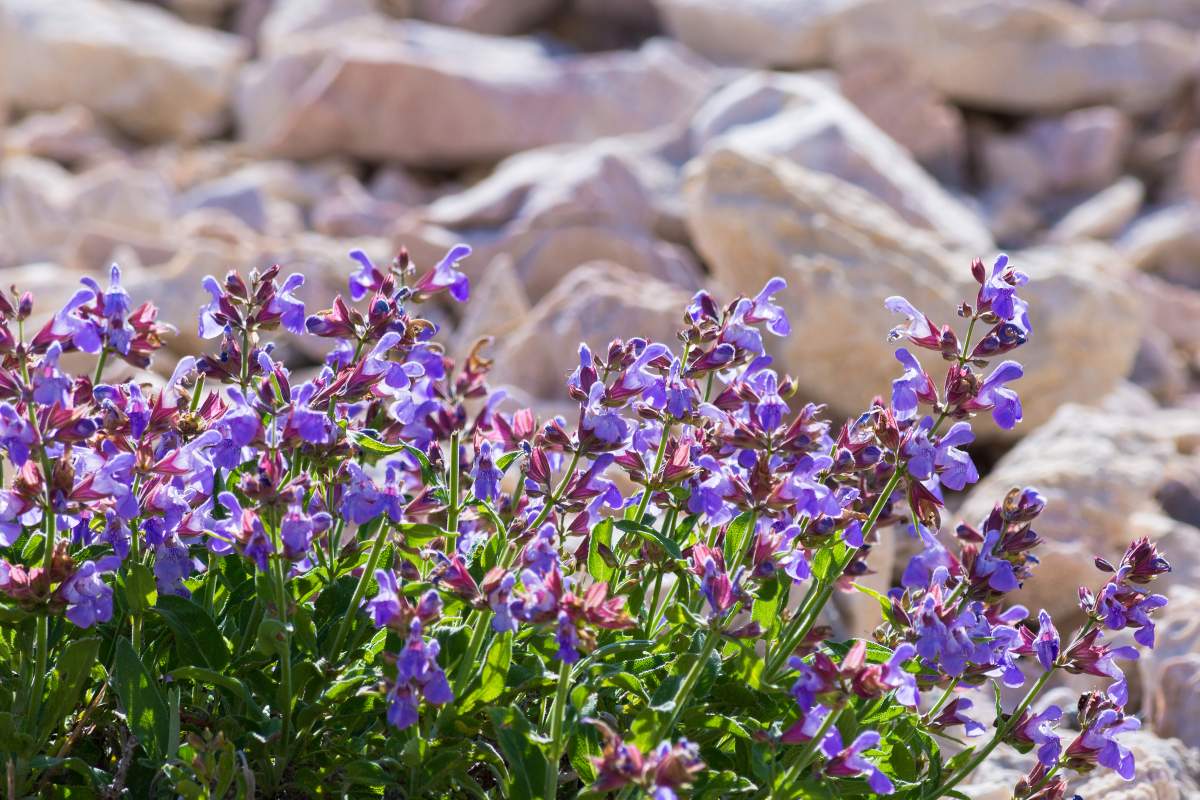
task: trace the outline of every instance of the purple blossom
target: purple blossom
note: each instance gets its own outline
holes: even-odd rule
[[[1039,762],[1048,767],[1052,767],[1057,763],[1061,750],[1061,739],[1054,730],[1056,723],[1060,721],[1063,715],[1062,709],[1056,705],[1050,705],[1040,713],[1034,714],[1027,709],[1011,730],[1010,737],[1017,743],[1036,747]]]
[[[974,436],[969,423],[965,421],[958,421],[941,438],[937,444],[934,461],[939,473],[939,479],[943,485],[956,491],[961,491],[966,485],[978,482],[979,474],[969,455],[959,448],[974,441]]]
[[[1059,635],[1048,612],[1043,609],[1039,613],[1039,631],[1033,642],[1033,647],[1039,662],[1046,671],[1053,669],[1059,655],[1061,644]]]
[[[154,572],[158,594],[172,594],[183,597],[191,597],[190,591],[182,583],[193,571],[193,563],[187,547],[174,537],[167,537],[155,546]]]
[[[1022,418],[1022,410],[1019,398],[1015,391],[1004,385],[1023,376],[1023,368],[1015,361],[1005,361],[1000,364],[984,379],[975,398],[964,404],[963,409],[969,411],[986,410],[991,409],[996,424],[1003,429],[1012,429]]]
[[[413,287],[415,291],[425,294],[432,294],[447,290],[457,302],[466,302],[469,297],[469,281],[465,274],[456,269],[460,261],[471,254],[472,250],[467,244],[456,244],[432,270],[421,277]]]
[[[217,320],[216,314],[221,313],[221,306],[224,294],[216,279],[209,275],[203,278],[201,283],[203,288],[209,293],[211,299],[209,303],[200,310],[198,335],[202,338],[209,339],[221,336],[225,329],[225,325]]]
[[[960,696],[956,696],[945,706],[932,723],[936,728],[945,728],[960,725],[964,726],[964,734],[969,738],[981,735],[986,732],[986,727],[981,723],[966,714],[973,707],[973,703],[970,699]]]
[[[30,449],[35,441],[34,432],[24,417],[20,415],[14,406],[7,402],[0,402],[0,447],[4,448],[10,461],[17,467],[22,467],[29,457]]]
[[[821,745],[821,749],[828,759],[824,769],[827,775],[835,777],[853,777],[866,776],[868,784],[875,793],[885,795],[890,794],[895,790],[892,782],[872,763],[861,754],[880,745],[880,733],[873,731],[865,731],[859,734],[849,747],[844,747],[840,732],[835,727],[830,729]]]
[[[937,395],[932,380],[914,356],[906,348],[900,348],[895,351],[895,357],[905,368],[903,375],[892,382],[892,404],[897,420],[907,420],[915,417],[920,403],[936,403]]]
[[[305,280],[303,275],[299,273],[292,273],[278,290],[266,309],[269,313],[278,314],[283,327],[291,333],[299,335],[305,333],[305,312],[303,302],[294,295],[295,290],[302,286]]]
[[[479,446],[471,473],[473,492],[475,497],[486,502],[494,501],[500,495],[500,483],[503,477],[503,472],[494,464],[492,452],[492,442],[484,440]]]
[[[779,426],[788,410],[787,404],[783,401],[778,392],[778,382],[776,374],[768,369],[764,374],[759,401],[756,405],[754,411],[755,417],[762,429],[768,433],[776,430]]]
[[[940,343],[940,338],[937,329],[925,314],[917,309],[906,298],[899,296],[891,296],[885,300],[884,307],[891,312],[903,314],[907,319],[906,323],[893,329],[888,337],[891,342],[901,338],[906,338],[914,344],[928,348],[936,348]]]
[[[454,697],[444,672],[437,662],[440,647],[436,639],[426,642],[422,636],[422,625],[415,618],[411,624],[409,635],[405,646],[396,659],[397,676],[388,693],[389,705],[387,716],[388,723],[401,730],[417,722],[419,702],[421,696],[432,705],[443,705],[452,701]]]
[[[73,575],[58,589],[67,604],[66,617],[79,628],[90,628],[96,624],[109,621],[113,614],[113,589],[103,580],[102,575],[114,570],[119,560],[114,557],[108,557],[97,562],[89,560],[81,564]]]
[[[1023,323],[1025,330],[1029,330],[1028,321],[1025,315],[1026,305],[1024,301],[1016,297],[1016,288],[1028,283],[1028,275],[1020,271],[1008,267],[1008,255],[1000,254],[994,262],[991,274],[984,281],[978,293],[978,304],[981,310],[989,310],[1001,319],[1007,321],[1019,317]]]
[[[785,337],[791,333],[790,323],[783,308],[774,303],[774,295],[786,289],[788,283],[781,277],[771,277],[751,302],[750,308],[744,315],[745,321],[752,324],[766,322],[765,328],[776,336]]]
[[[1126,717],[1116,708],[1104,708],[1068,748],[1066,755],[1067,763],[1077,766],[1098,763],[1113,770],[1125,780],[1132,780],[1135,774],[1135,761],[1132,753],[1115,738],[1121,734],[1139,729],[1141,724],[1136,718]]]

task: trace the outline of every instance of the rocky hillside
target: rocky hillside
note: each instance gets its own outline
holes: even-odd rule
[[[477,297],[464,318],[442,311],[460,351],[489,334],[515,399],[554,408],[580,338],[597,345],[634,331],[669,338],[681,303],[702,284],[727,293],[756,290],[770,274],[788,278],[787,307],[797,331],[776,354],[806,395],[848,414],[888,386],[897,369],[883,334],[894,322],[880,300],[901,293],[926,308],[948,308],[969,281],[968,261],[1004,250],[1029,275],[1035,339],[1023,350],[1025,419],[1013,438],[983,442],[978,456],[991,472],[960,504],[967,517],[979,516],[1014,482],[1035,483],[1052,501],[1039,532],[1049,540],[1041,578],[1025,588],[1025,603],[1069,615],[1072,584],[1098,552],[1113,557],[1135,536],[1155,534],[1176,565],[1161,645],[1140,670],[1147,727],[1176,743],[1143,735],[1138,784],[1081,786],[1084,796],[1168,799],[1196,796],[1200,737],[1200,593],[1200,434],[1200,1],[1182,0],[383,0],[0,0],[0,279],[36,291],[44,313],[65,301],[81,276],[120,262],[134,298],[156,300],[166,319],[187,319],[200,301],[203,275],[274,262],[308,274],[308,299],[323,304],[346,285],[356,247],[385,263],[403,246],[426,266],[460,240],[475,248],[466,265]],[[179,355],[201,347],[194,330],[181,330],[168,346]],[[323,355],[316,349],[288,354],[300,369]]]

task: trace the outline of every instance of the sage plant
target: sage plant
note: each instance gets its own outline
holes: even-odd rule
[[[295,295],[305,278],[275,268],[205,279],[197,329],[209,352],[168,364],[169,379],[156,385],[137,378],[173,332],[147,302],[135,308],[114,266],[107,287],[90,280],[37,331],[27,326],[35,305],[30,294],[0,294],[0,624],[0,754],[7,797],[600,797],[962,797],[959,788],[1001,743],[1030,753],[1031,770],[1013,790],[1021,800],[1064,798],[1070,775],[1102,766],[1130,779],[1136,765],[1119,735],[1136,727],[1121,664],[1154,643],[1154,614],[1166,601],[1148,588],[1169,566],[1146,539],[1097,562],[1097,586],[1079,590],[1083,625],[1064,639],[1048,613],[1014,604],[1009,597],[1036,574],[1037,520],[1047,501],[1033,488],[1013,488],[985,519],[944,526],[944,496],[975,484],[972,419],[989,418],[1006,430],[1021,422],[1020,365],[1007,357],[1032,335],[1021,272],[1004,259],[970,265],[980,289],[957,308],[961,332],[894,296],[897,375],[889,392],[852,420],[830,421],[775,364],[770,340],[790,335],[782,278],[725,305],[702,290],[683,311],[677,342],[618,339],[595,351],[584,344],[563,388],[578,412],[540,419],[490,388],[486,340],[454,362],[421,304],[467,302],[463,244],[421,272],[404,253],[383,267],[356,250],[346,297],[312,312]],[[879,625],[868,640],[837,635],[827,606],[835,592],[863,592],[879,604]],[[887,595],[863,586],[872,548],[885,537],[910,537],[917,551]],[[1073,730],[1065,709],[1038,701],[1058,672],[1087,673],[1104,681],[1080,698]],[[300,336],[326,341],[328,356],[318,369],[289,368],[279,343]],[[1014,707],[1000,704],[1000,687],[1028,687]],[[992,685],[994,711],[975,702]],[[944,379],[924,366],[941,359]]]

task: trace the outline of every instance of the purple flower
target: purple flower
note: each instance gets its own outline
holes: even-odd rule
[[[789,321],[784,310],[773,302],[775,294],[786,289],[787,283],[782,277],[771,277],[752,301],[750,308],[745,314],[744,318],[746,322],[753,324],[766,321],[766,329],[773,334],[781,337],[788,336],[791,330]]]
[[[308,555],[314,536],[329,529],[332,524],[332,517],[327,512],[319,512],[311,516],[305,513],[297,501],[289,506],[281,521],[279,529],[285,555],[289,560],[296,561],[302,560]]]
[[[160,594],[172,594],[183,597],[190,597],[190,592],[182,582],[193,572],[193,564],[187,548],[174,536],[163,539],[155,548],[154,572],[157,590]]]
[[[64,582],[59,591],[67,606],[66,617],[79,628],[89,628],[96,624],[109,621],[112,617],[113,589],[102,579],[102,575],[115,569],[119,560],[114,557],[108,557],[98,562],[89,560],[80,565],[74,574]]]
[[[1149,614],[1167,605],[1167,597],[1157,594],[1146,594],[1129,585],[1114,580],[1105,584],[1096,599],[1094,614],[1111,630],[1120,630],[1126,628],[1136,628],[1134,638],[1142,646],[1153,648],[1155,639],[1155,626]]]
[[[581,428],[588,433],[603,446],[610,449],[624,444],[629,434],[629,423],[614,410],[606,407],[602,404],[605,389],[604,385],[597,380],[590,388]]]
[[[759,401],[754,409],[755,416],[763,431],[770,433],[778,428],[788,410],[787,404],[783,401],[778,392],[778,381],[775,372],[767,369],[763,374],[762,385]]]
[[[783,743],[797,744],[811,741],[816,736],[829,713],[830,709],[824,705],[818,704],[803,712],[802,716],[782,733],[780,739]]]
[[[902,451],[906,461],[906,469],[910,476],[922,481],[929,479],[933,475],[935,466],[936,449],[928,434],[933,425],[932,417],[925,417],[913,431],[905,443]]]
[[[294,291],[304,284],[304,275],[297,273],[290,274],[268,306],[267,311],[273,314],[278,314],[284,328],[294,334],[303,334],[305,330],[305,318],[304,303],[294,296]]]
[[[1064,659],[1064,668],[1073,673],[1079,673],[1111,678],[1115,681],[1107,690],[1108,696],[1117,704],[1124,705],[1128,698],[1128,685],[1124,673],[1115,663],[1116,659],[1136,660],[1139,656],[1138,650],[1131,646],[1112,647],[1098,641],[1102,634],[1099,629],[1093,629],[1074,644],[1066,653]]]
[[[1039,662],[1046,671],[1052,670],[1058,658],[1061,645],[1059,635],[1048,612],[1043,609],[1039,613],[1039,631],[1033,642],[1033,647]]]
[[[342,502],[342,511],[348,522],[361,525],[371,521],[381,514],[385,507],[385,500],[369,476],[355,462],[349,461],[344,464],[349,477],[344,492]]]
[[[1066,753],[1067,764],[1074,768],[1085,767],[1093,763],[1098,763],[1115,771],[1125,780],[1132,780],[1135,774],[1135,762],[1132,753],[1115,738],[1122,733],[1139,729],[1140,721],[1135,718],[1126,717],[1117,708],[1103,708],[1069,747]]]
[[[1024,273],[1008,267],[1008,255],[1000,254],[994,263],[991,274],[984,281],[979,291],[977,303],[981,311],[989,310],[1001,319],[1007,321],[1019,316],[1024,324],[1025,330],[1029,330],[1028,321],[1025,315],[1026,306],[1025,302],[1016,297],[1016,288],[1028,283],[1028,276]]]
[[[995,550],[1000,540],[1000,533],[994,530],[987,532],[975,558],[971,565],[970,573],[972,581],[978,584],[985,583],[992,591],[1004,593],[1016,590],[1020,585],[1011,562],[1003,558],[996,557]]]
[[[481,443],[476,455],[476,460],[471,472],[473,491],[475,497],[486,502],[491,502],[500,495],[500,482],[503,477],[503,472],[494,464],[492,452],[492,443],[486,440]]]
[[[828,759],[824,769],[827,775],[835,777],[853,777],[866,776],[868,784],[875,793],[884,795],[893,793],[894,788],[892,782],[873,764],[864,757],[861,753],[878,747],[881,737],[877,731],[863,731],[849,747],[844,747],[840,733],[836,727],[831,729],[822,742],[821,749]]]
[[[897,420],[908,420],[916,416],[920,402],[932,404],[937,402],[937,393],[932,381],[917,359],[906,348],[900,348],[895,351],[895,357],[905,368],[903,375],[892,382],[892,405]]]
[[[57,342],[52,342],[41,362],[32,371],[33,399],[36,403],[46,406],[57,404],[66,407],[72,382],[70,377],[57,368],[62,351],[61,345]]]
[[[569,664],[574,664],[579,660],[581,643],[577,626],[568,613],[561,609],[558,614],[555,639],[558,648],[555,655],[559,661]]]
[[[927,590],[932,586],[945,584],[955,566],[955,560],[933,533],[922,525],[916,530],[922,540],[922,550],[910,559],[901,578],[901,587],[918,590]]]
[[[1034,714],[1027,709],[1023,712],[1021,717],[1010,731],[1009,736],[1016,744],[1036,747],[1039,762],[1048,767],[1052,767],[1057,763],[1061,750],[1061,741],[1054,729],[1055,725],[1063,716],[1062,709],[1056,705],[1050,705],[1040,713]]]
[[[221,306],[224,294],[218,282],[210,274],[202,278],[202,287],[210,294],[211,302],[201,308],[199,319],[199,336],[205,339],[210,339],[222,335],[226,326],[218,320],[216,315],[221,313]]]
[[[966,411],[978,411],[991,409],[996,424],[1003,429],[1012,429],[1022,418],[1022,407],[1017,393],[1003,385],[1023,376],[1023,368],[1016,361],[1005,361],[1000,364],[984,379],[976,396],[961,406]]]
[[[371,614],[376,628],[388,627],[392,622],[400,617],[402,609],[398,584],[395,574],[392,570],[376,569],[375,574],[378,590],[374,598],[366,603],[368,610]]]
[[[932,722],[933,727],[944,728],[960,725],[964,726],[964,732],[967,737],[973,737],[981,735],[986,731],[986,727],[981,723],[967,715],[967,711],[972,708],[973,702],[969,699],[961,696],[957,696],[949,702]]]
[[[905,315],[907,319],[906,324],[895,328],[889,334],[889,341],[905,338],[917,346],[933,349],[940,349],[940,336],[937,328],[925,314],[917,309],[906,298],[899,296],[892,296],[885,299],[884,306],[887,310]]]
[[[359,270],[353,273],[349,280],[349,292],[352,300],[356,301],[360,300],[369,292],[373,292],[379,289],[382,284],[384,276],[373,264],[367,255],[361,250],[356,249],[350,252],[349,256],[360,264]]]
[[[514,607],[517,601],[513,596],[513,590],[517,578],[510,572],[504,572],[490,582],[485,580],[482,589],[485,593],[488,605],[493,613],[491,625],[496,633],[515,632],[519,625],[513,615]]]
[[[904,663],[916,655],[916,650],[914,646],[908,643],[901,643],[895,650],[890,658],[882,665],[878,681],[882,686],[895,691],[895,698],[900,704],[914,708],[918,705],[919,697],[915,676],[905,670]]]
[[[415,618],[411,624],[409,635],[405,646],[396,659],[397,676],[388,693],[389,705],[387,716],[388,723],[401,730],[417,722],[420,696],[432,705],[443,705],[452,701],[454,697],[444,672],[437,662],[440,647],[436,640],[425,642],[422,636],[422,625]]]
[[[0,402],[0,446],[7,452],[9,460],[17,467],[23,466],[29,457],[30,449],[35,440],[34,434],[26,419],[9,402]]]
[[[965,421],[958,421],[942,437],[938,443],[934,460],[939,472],[940,481],[945,486],[959,492],[967,485],[978,481],[979,475],[969,455],[958,447],[974,442],[974,438],[970,424]]]
[[[456,244],[432,270],[421,277],[413,287],[416,292],[431,294],[447,290],[457,302],[466,302],[469,297],[469,281],[465,274],[456,269],[460,261],[471,254],[472,250],[467,244]]]

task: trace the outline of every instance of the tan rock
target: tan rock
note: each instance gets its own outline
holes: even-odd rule
[[[524,324],[531,310],[531,303],[509,256],[501,255],[494,258],[482,272],[480,279],[471,286],[473,302],[466,307],[461,323],[454,332],[453,352],[460,361],[478,340],[484,337],[492,337],[498,342],[503,342],[506,336]]]
[[[507,35],[524,32],[545,19],[555,10],[559,0],[410,0],[411,6],[410,15],[427,21],[484,34]]]
[[[1066,242],[1082,239],[1107,239],[1115,236],[1132,221],[1141,207],[1145,194],[1145,187],[1137,178],[1127,176],[1108,188],[1094,195],[1070,210],[1049,232],[1047,238],[1055,242]]]
[[[719,0],[656,0],[664,24],[670,33],[698,52],[716,61],[758,67],[809,67],[827,63],[831,30],[846,10],[862,0],[810,0],[801,4],[778,0],[742,0],[738,3]]]
[[[885,49],[901,54],[937,90],[956,102],[973,107],[1016,113],[1043,113],[1107,103],[1135,113],[1152,111],[1166,103],[1187,80],[1193,69],[1194,39],[1184,32],[1162,24],[1106,24],[1065,0],[870,0],[847,11],[831,34],[834,59],[840,63]]]
[[[1091,777],[1077,783],[1071,790],[1086,798],[1103,798],[1107,800],[1188,800],[1200,794],[1200,755],[1175,739],[1161,739],[1142,730],[1122,735],[1120,740],[1134,755],[1136,771],[1133,781],[1127,782],[1111,771],[1101,770]]]
[[[937,319],[949,321],[960,298],[974,298],[976,287],[967,270],[971,255],[947,251],[931,233],[913,229],[888,208],[846,182],[779,160],[724,148],[702,157],[692,166],[686,186],[688,220],[696,246],[718,282],[732,292],[755,292],[773,275],[783,276],[790,284],[781,299],[793,318],[793,336],[770,343],[782,360],[781,368],[796,376],[804,395],[830,403],[836,415],[858,413],[900,373],[884,336],[899,321],[883,307],[883,297],[901,294]],[[1091,243],[1064,248],[1041,248],[1013,253],[1011,259],[1032,276],[1023,293],[1030,303],[1035,338],[1019,355],[1027,370],[1017,388],[1025,399],[1025,420],[1019,430],[1032,430],[1066,401],[1095,401],[1125,376],[1136,352],[1140,320],[1136,301],[1122,286],[1120,273],[1109,271],[1118,259],[1110,247]],[[978,436],[997,436],[990,422],[978,426]],[[1062,380],[1063,364],[1075,365],[1071,381]]]
[[[284,38],[276,24],[263,34],[268,57],[244,70],[237,101],[240,134],[255,151],[302,159],[335,153],[428,166],[448,166],[493,160],[534,147],[649,129],[683,118],[707,87],[706,71],[674,43],[653,40],[637,51],[594,55],[556,56],[531,40],[491,38],[414,21],[400,21],[365,13],[320,27],[297,21],[301,31]]]
[[[89,165],[120,155],[111,136],[93,112],[84,106],[72,105],[55,111],[29,114],[9,130],[4,144],[7,153],[30,155],[62,163]]]
[[[495,350],[496,367],[491,380],[496,385],[512,384],[533,396],[552,400],[565,398],[565,379],[578,363],[577,344],[584,341],[594,348],[603,348],[614,338],[641,336],[660,341],[672,341],[691,294],[673,286],[636,273],[612,262],[594,262],[576,268],[535,305],[517,329],[506,335]]]
[[[1117,246],[1135,268],[1161,277],[1172,283],[1193,289],[1200,289],[1200,204],[1185,202],[1158,209],[1135,220],[1117,242]]]
[[[50,4],[36,0],[5,0],[0,6],[0,15],[8,16],[2,52],[13,105],[24,110],[53,110],[74,102],[97,112],[127,132],[142,138],[195,140],[217,134],[227,123],[227,108],[234,77],[244,57],[244,47],[236,36],[188,25],[170,13],[146,4],[111,0],[56,0]]]
[[[12,266],[28,262],[55,258],[72,227],[73,217],[70,207],[75,188],[74,177],[56,163],[29,157],[16,157],[0,160],[0,266]]]
[[[993,242],[981,219],[938,185],[907,153],[825,81],[808,75],[751,74],[726,86],[709,98],[693,118],[692,129],[696,149],[702,152],[730,145],[744,152],[777,156],[813,170],[828,173],[865,189],[913,225],[938,233],[948,244],[980,252],[993,248]]]

